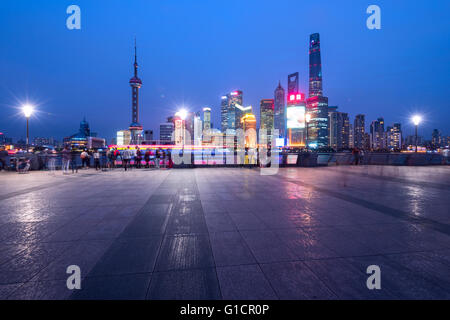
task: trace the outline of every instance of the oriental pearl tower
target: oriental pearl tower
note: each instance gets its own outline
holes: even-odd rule
[[[135,41],[135,52],[134,71],[134,75],[129,81],[132,91],[132,120],[129,129],[131,133],[131,144],[139,144],[142,140],[142,136],[143,128],[139,121],[139,90],[142,85],[142,80],[138,77],[137,72],[138,66],[137,61],[136,38]]]

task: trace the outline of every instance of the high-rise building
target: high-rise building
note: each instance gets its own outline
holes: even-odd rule
[[[273,130],[274,126],[274,99],[264,99],[260,101],[260,129],[264,129],[267,130],[267,134],[271,134]]]
[[[245,147],[248,148],[256,148],[257,144],[256,118],[255,115],[251,113],[246,113],[241,119],[240,121],[242,125],[241,126],[245,133]]]
[[[243,95],[242,91],[238,90],[237,90],[230,93],[229,92],[228,117],[228,129],[235,130],[239,128],[243,129],[242,128],[242,125],[240,119],[244,116],[245,112],[242,108],[243,108]]]
[[[306,108],[305,95],[299,91],[299,75],[297,71],[295,73],[288,75],[288,91],[287,95],[286,118],[286,135],[287,145],[294,147],[304,147],[306,144],[306,125],[305,118]]]
[[[371,144],[371,148],[375,150],[385,149],[386,147],[386,136],[384,128],[384,119],[381,117],[376,120],[377,121],[372,121],[371,125],[370,126]]]
[[[349,148],[352,149],[354,148],[354,129],[352,124],[350,122],[349,125]]]
[[[119,130],[121,131],[117,131],[116,140],[117,145],[129,145],[131,141],[131,132],[128,130]]]
[[[147,141],[152,141],[153,139],[153,130],[145,130],[144,133],[144,140]]]
[[[359,114],[355,116],[353,131],[354,129],[354,147],[361,149],[364,149],[364,145],[365,125],[365,117],[363,114]]]
[[[211,128],[211,108],[207,107],[204,107],[203,110],[203,130],[210,130]]]
[[[434,129],[432,133],[432,137],[431,144],[432,148],[440,148],[442,144],[442,141],[441,134],[438,129]]]
[[[228,128],[228,95],[223,95],[221,98],[221,130],[224,134]]]
[[[387,147],[391,150],[401,150],[402,148],[402,137],[401,124],[399,123],[394,123],[392,127],[390,126],[388,127],[386,131],[387,139]]]
[[[169,123],[164,123],[160,124],[160,137],[159,139],[161,144],[172,144],[172,134],[174,131],[174,124],[171,122],[167,122]]]
[[[315,33],[310,35],[309,50],[309,97],[321,96],[323,95],[322,82],[322,70],[321,61],[320,42],[320,38],[319,33]]]
[[[228,94],[222,96],[221,107],[221,117],[222,133],[228,131],[233,133],[236,129],[243,128],[240,120],[249,109],[243,107],[243,92],[239,90],[235,90]]]
[[[194,145],[198,146],[201,145],[202,145],[203,127],[203,121],[202,121],[200,116],[200,112],[196,113],[195,112],[193,120],[194,128],[193,133],[194,133],[193,137]]]
[[[328,118],[329,116],[329,130],[328,128],[329,136],[329,146],[337,151],[344,149],[348,149],[350,146],[350,127],[349,118],[347,113],[339,112],[337,111],[337,107],[329,107]]]
[[[134,76],[130,79],[129,83],[132,89],[132,121],[129,127],[131,134],[131,144],[139,144],[142,139],[142,132],[143,128],[139,121],[139,90],[142,85],[142,80],[138,76],[137,72],[138,68],[137,59],[137,55],[136,42],[135,45],[135,49],[134,72]]]
[[[311,148],[324,148],[328,147],[329,143],[328,130],[329,132],[328,115],[328,98],[321,96],[314,96],[307,99],[306,104],[306,112],[310,115],[311,119],[308,125],[308,146]]]
[[[285,137],[286,124],[285,117],[285,91],[281,85],[280,81],[279,84],[274,93],[274,129],[277,129],[279,132],[279,137]]]

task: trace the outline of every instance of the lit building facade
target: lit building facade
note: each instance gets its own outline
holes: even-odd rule
[[[281,83],[280,82],[278,86],[275,90],[274,95],[274,129],[277,129],[279,133],[279,137],[286,137],[286,132],[285,107],[285,91],[281,85]]]
[[[364,137],[365,135],[365,115],[361,114],[359,114],[355,117],[353,129],[354,133],[354,147],[358,148],[359,149],[365,149]]]
[[[119,130],[121,131],[117,131],[116,138],[116,143],[119,145],[127,145],[131,144],[131,131],[129,130]]]
[[[203,130],[210,130],[211,128],[211,108],[207,107],[206,107],[204,108],[203,109]]]
[[[287,145],[291,147],[305,147],[306,143],[306,127],[305,116],[306,110],[305,95],[299,92],[299,74],[297,72],[292,74],[288,75],[288,87],[286,111],[286,137]]]
[[[135,52],[134,71],[134,75],[129,81],[132,91],[132,121],[129,127],[131,134],[131,144],[140,144],[143,138],[143,128],[139,121],[139,91],[142,85],[142,80],[138,76],[137,72],[138,68],[137,60],[137,56],[136,43],[135,46]]]
[[[386,136],[384,128],[384,119],[381,117],[371,123],[370,128],[371,144],[371,148],[374,150],[378,150],[385,149],[386,147]]]
[[[387,136],[387,147],[391,150],[401,150],[402,148],[402,137],[401,124],[399,123],[394,123],[392,127],[388,127],[386,132]]]
[[[245,134],[245,147],[248,148],[252,148],[252,149],[257,147],[256,118],[254,114],[248,113],[241,117],[241,126]]]
[[[320,41],[320,37],[319,33],[315,33],[310,35],[309,50],[309,97],[321,96],[323,95],[322,80],[322,69],[321,60]]]
[[[172,135],[174,131],[174,124],[171,122],[167,122],[169,123],[164,123],[160,124],[159,139],[161,144],[171,144],[173,143],[172,139]]]
[[[274,128],[274,99],[264,99],[260,101],[260,129],[264,129],[267,130],[268,134],[271,134]]]
[[[329,143],[328,130],[329,132],[328,115],[328,98],[321,96],[314,96],[307,99],[306,104],[306,112],[310,114],[311,118],[308,127],[308,147],[313,149],[318,148],[324,148],[328,147]]]
[[[329,146],[337,151],[350,148],[350,127],[349,118],[347,113],[339,112],[337,111],[337,107],[329,107],[328,117],[329,119],[329,130],[328,128],[329,136]]]

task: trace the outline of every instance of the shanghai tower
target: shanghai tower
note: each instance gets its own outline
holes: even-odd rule
[[[320,50],[320,38],[319,33],[315,33],[310,35],[309,55],[309,97],[321,96],[323,95],[322,82],[321,53]]]

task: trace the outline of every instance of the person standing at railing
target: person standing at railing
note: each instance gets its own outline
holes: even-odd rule
[[[7,150],[3,147],[0,150],[0,162],[2,166],[1,165],[1,170],[5,170],[6,171],[8,167],[9,161],[9,155]]]
[[[72,171],[72,173],[78,173],[78,167],[76,163],[77,152],[76,152],[75,148],[72,148],[71,153],[70,164]]]
[[[68,148],[68,146],[65,146],[62,152],[62,166],[63,174],[68,174],[69,166],[71,158],[71,153]]]
[[[82,151],[80,155],[81,160],[82,164],[82,168],[85,168],[86,166],[86,170],[89,166],[88,162],[89,158],[89,155],[86,150],[86,149]]]
[[[123,150],[121,154],[124,169],[126,172],[131,159],[131,153],[130,148],[128,145],[127,149]],[[131,171],[131,167],[130,165],[130,169]]]
[[[100,170],[101,169],[100,166],[100,154],[98,150],[99,149],[96,149],[93,154],[94,162],[94,166],[96,171]]]

